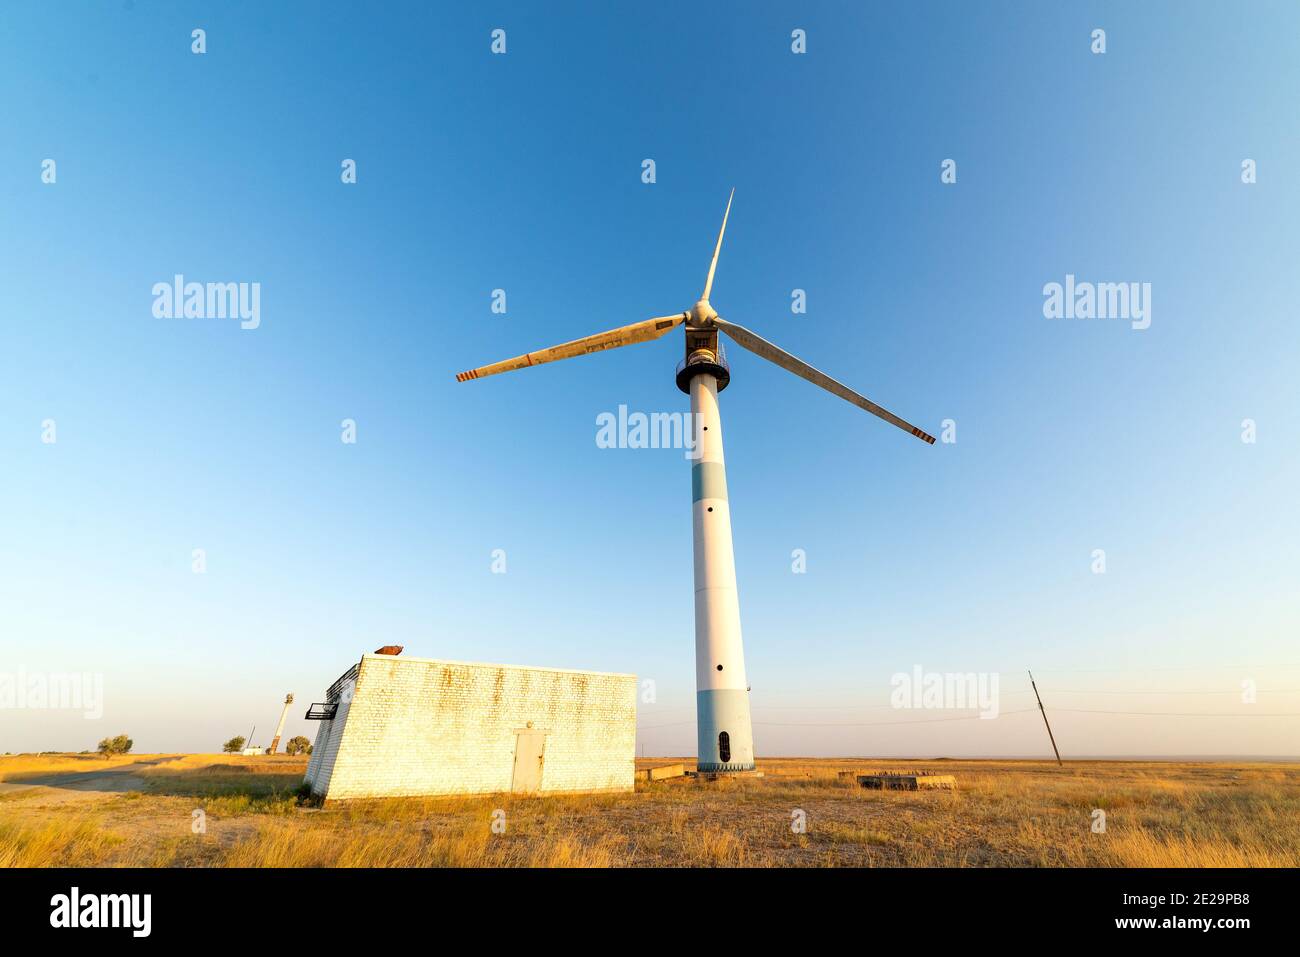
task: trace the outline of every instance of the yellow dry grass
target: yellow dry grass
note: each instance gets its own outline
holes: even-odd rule
[[[50,821],[34,826],[11,822],[0,823],[0,867],[38,867],[57,862],[64,866],[93,866],[102,862],[121,842],[121,838],[99,827],[88,818],[80,817],[71,821]]]
[[[140,761],[143,756],[135,755],[117,756],[106,758],[97,754],[43,754],[39,755],[16,755],[0,757],[0,782],[20,781],[25,777],[67,773],[75,773],[119,768]]]
[[[1300,867],[1300,766],[1291,764],[1115,762],[1072,763],[969,761],[922,762],[776,758],[761,762],[767,776],[700,784],[688,778],[641,784],[630,794],[530,798],[504,795],[371,801],[317,809],[297,796],[306,761],[297,758],[185,755],[111,759],[76,756],[0,757],[0,781],[24,782],[58,774],[60,787],[33,787],[0,794],[0,866],[88,865],[284,867],[931,866]],[[836,772],[910,768],[937,768],[958,777],[957,791],[867,791]],[[139,790],[109,792],[66,782],[107,769],[130,775]],[[1094,812],[1105,811],[1105,832],[1093,831]],[[196,811],[205,827],[195,834]]]

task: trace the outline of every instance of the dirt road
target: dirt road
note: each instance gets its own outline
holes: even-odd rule
[[[46,775],[35,775],[15,781],[0,782],[0,798],[14,799],[23,792],[33,792],[22,797],[39,797],[46,801],[78,801],[109,793],[143,790],[145,785],[138,773],[144,769],[177,760],[173,757],[163,757],[110,768]]]

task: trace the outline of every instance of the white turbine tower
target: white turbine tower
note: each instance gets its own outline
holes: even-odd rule
[[[458,382],[660,338],[679,325],[685,325],[685,357],[675,374],[678,387],[689,394],[699,442],[692,471],[697,700],[698,771],[708,773],[742,772],[755,769],[748,685],[746,681],[718,398],[730,381],[730,368],[718,341],[719,330],[745,348],[933,445],[935,438],[746,329],[726,321],[712,308],[709,299],[731,204],[730,196],[701,297],[688,312],[646,320],[457,374]]]
[[[276,753],[280,741],[288,710],[294,699],[292,693],[286,695],[283,709],[270,746],[267,753],[272,755]]]

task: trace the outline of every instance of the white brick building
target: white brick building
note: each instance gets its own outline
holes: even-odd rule
[[[380,797],[504,792],[538,793],[634,790],[636,678],[632,675],[447,661],[368,653],[329,689],[325,705],[314,704],[308,716],[323,716],[305,778],[314,793],[328,801]]]

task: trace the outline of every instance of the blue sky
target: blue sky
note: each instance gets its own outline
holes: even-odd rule
[[[1066,754],[1295,754],[1300,722],[1300,697],[1296,323],[1298,10],[1262,2],[1230,16],[1208,4],[959,5],[591,4],[319,9],[313,4],[136,3],[8,6],[0,56],[0,271],[4,309],[0,402],[0,670],[101,672],[105,716],[0,709],[0,750],[80,749],[125,730],[142,750],[210,750],[257,722],[262,740],[288,690],[306,704],[363,652],[393,642],[420,656],[635,672],[657,689],[640,711],[645,754],[692,753],[694,677],[689,466],[679,451],[596,448],[599,412],[684,410],[672,378],[680,337],[461,385],[454,372],[691,305],[699,293],[728,190],[737,192],[712,298],[715,308],[935,434],[952,418],[958,441],[929,447],[736,347],[722,404],[747,662],[759,754],[1043,754],[1047,745],[1023,673],[1034,668]],[[881,726],[950,715],[889,710],[890,675],[914,667],[1001,673],[1003,719]],[[261,283],[261,326],[153,317],[151,288],[180,272],[190,280]],[[1045,319],[1042,287],[1069,274],[1094,282],[1151,282],[1152,324]],[[807,290],[808,313],[791,314],[793,288]],[[288,733],[315,733],[296,705]],[[807,54],[791,53],[792,29],[807,30]],[[507,315],[490,312],[494,288],[507,290]],[[192,549],[207,550],[207,574],[191,573]],[[340,442],[342,419],[357,421],[357,444]],[[507,54],[488,50],[496,27],[507,30]],[[1255,706],[1239,702],[1247,678],[1262,691]],[[191,53],[192,29],[207,30],[207,53]],[[508,573],[491,574],[492,550],[505,549]],[[357,184],[339,182],[345,158],[357,161]],[[791,574],[793,549],[806,550],[808,573]],[[945,158],[957,160],[957,183],[939,182]],[[1241,183],[1243,159],[1257,161],[1258,183]],[[1107,30],[1106,54],[1089,52],[1096,27]],[[57,161],[57,183],[41,183],[44,159]],[[655,159],[657,182],[641,182],[643,159]]]

